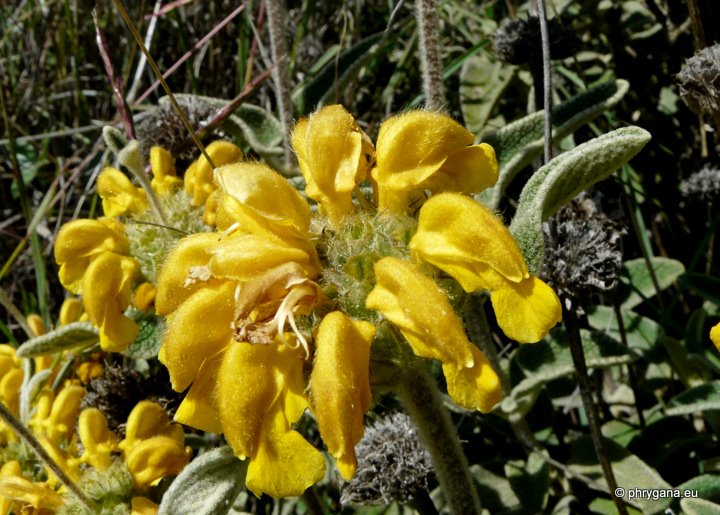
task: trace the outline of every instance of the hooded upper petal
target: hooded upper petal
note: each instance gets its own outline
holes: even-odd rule
[[[98,193],[102,199],[103,210],[106,216],[111,217],[124,215],[129,212],[137,214],[145,212],[149,205],[145,191],[141,188],[134,186],[128,177],[119,170],[112,167],[107,167],[99,175],[97,181],[97,187]]]
[[[359,127],[352,116],[341,105],[332,105],[315,112],[308,118],[299,120],[292,134],[292,145],[297,155],[301,171],[306,181],[306,194],[320,204],[329,217],[331,222],[336,225],[342,217],[352,211],[352,192],[361,181],[365,179],[369,165],[373,158],[374,150],[371,142],[367,136]]]
[[[150,150],[150,164],[153,175],[151,182],[152,189],[162,196],[166,196],[175,192],[183,183],[182,179],[177,177],[174,162],[171,153],[161,147],[153,146]]]
[[[498,170],[494,152],[488,145],[477,145],[470,148],[475,136],[445,114],[429,111],[413,111],[389,119],[381,127],[378,137],[376,149],[377,164],[372,174],[379,191],[379,208],[401,213],[405,211],[411,193],[420,189],[431,189],[435,191],[460,191],[466,193],[476,193],[496,182]]]
[[[336,457],[338,469],[345,480],[349,480],[354,475],[356,467],[355,445],[361,440],[364,431],[363,420],[364,413],[369,409],[372,397],[369,381],[370,346],[376,332],[374,326],[369,322],[353,320],[338,310],[325,316],[319,326],[315,340],[317,348],[310,380],[311,398],[321,434],[331,454]]]
[[[191,196],[191,201],[193,206],[200,206],[206,203],[208,197],[215,189],[213,173],[213,167],[203,153],[199,158],[190,165],[187,170],[184,179],[184,185],[186,193]],[[244,156],[240,148],[230,142],[219,140],[221,141],[214,141],[205,148],[206,153],[211,159],[213,164],[217,167],[240,161]]]
[[[472,367],[473,359],[461,320],[455,313],[445,293],[437,286],[433,280],[423,275],[412,263],[393,257],[386,257],[375,263],[376,286],[367,297],[366,304],[368,308],[380,311],[384,317],[396,326],[407,340],[416,355],[441,361],[459,367]]]

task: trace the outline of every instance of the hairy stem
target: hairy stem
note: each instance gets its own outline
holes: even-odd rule
[[[418,27],[420,45],[419,46],[420,60],[422,65],[424,98],[427,108],[433,110],[442,110],[445,104],[442,81],[442,67],[436,7],[436,0],[416,0],[416,16]]]
[[[543,98],[544,120],[544,163],[550,162],[551,156],[552,130],[551,110],[552,106],[552,81],[551,64],[550,47],[545,2],[544,0],[537,0],[538,21],[540,25],[543,62]]]
[[[623,515],[628,514],[624,501],[613,494],[617,488],[617,484],[612,467],[607,455],[599,423],[599,418],[591,387],[584,351],[582,345],[579,327],[574,305],[566,298],[563,320],[565,326],[582,400],[587,416],[593,443],[613,500],[619,513]]]
[[[8,409],[3,402],[0,402],[0,419],[8,425],[12,430],[32,451],[37,457],[68,489],[89,511],[90,513],[94,513],[96,509],[94,503],[69,477],[51,457],[38,441],[15,417]]]
[[[288,27],[281,0],[266,0],[268,28],[272,60],[274,64],[273,77],[275,83],[280,121],[283,128],[283,140],[285,152],[285,173],[289,172],[293,165],[293,156],[290,145],[290,134],[292,130],[292,107],[289,84],[288,71],[288,51],[285,33]]]
[[[430,453],[434,468],[452,513],[463,515],[479,514],[481,510],[480,501],[461,446],[457,432],[444,405],[434,382],[418,359],[410,358],[401,371],[397,392],[402,402],[418,429],[421,439]]]

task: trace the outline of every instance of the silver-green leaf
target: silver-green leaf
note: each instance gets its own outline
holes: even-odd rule
[[[164,495],[157,515],[223,515],[229,512],[235,499],[243,489],[247,467],[247,461],[241,461],[234,456],[232,449],[228,445],[207,452],[194,459],[173,482]]]
[[[650,134],[642,128],[632,126],[616,130],[589,141],[555,158],[537,171],[526,184],[521,193],[516,213],[509,229],[517,241],[527,261],[531,273],[537,273],[541,266],[544,252],[544,241],[542,229],[542,222],[554,214],[558,209],[595,183],[607,177],[637,154],[650,139]]]
[[[16,353],[18,357],[27,358],[55,353],[61,351],[81,347],[86,347],[99,342],[99,334],[98,329],[88,322],[75,322],[73,323],[61,326],[43,335],[31,339],[22,344],[18,349]]]

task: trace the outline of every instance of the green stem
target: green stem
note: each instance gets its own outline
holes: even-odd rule
[[[461,446],[457,432],[444,405],[434,382],[425,369],[422,362],[411,357],[401,371],[397,393],[416,426],[423,441],[430,454],[434,468],[452,513],[460,515],[469,515],[481,512],[480,501]]]

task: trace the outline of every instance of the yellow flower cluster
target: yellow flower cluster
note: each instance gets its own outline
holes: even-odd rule
[[[98,219],[81,219],[67,223],[60,230],[55,243],[55,259],[60,266],[59,277],[63,286],[73,293],[82,295],[85,311],[90,321],[100,329],[100,343],[103,350],[117,352],[125,350],[138,334],[138,325],[123,313],[131,304],[143,311],[149,308],[154,300],[155,289],[141,264],[147,248],[134,249],[125,224],[118,217],[145,223],[149,205],[146,191],[133,185],[129,178],[118,169],[107,166],[98,177],[97,186],[105,216]],[[179,194],[186,196],[192,206],[202,209],[214,187],[212,179],[212,168],[204,156],[198,159],[187,170],[184,181],[177,177],[173,159],[167,151],[159,147],[153,147],[150,152],[150,164],[153,175],[150,186],[169,210],[182,203],[177,198]],[[230,142],[218,141],[208,146],[207,151],[214,163],[219,165],[233,162],[242,158],[242,151]],[[211,207],[200,214],[207,223],[212,224],[213,213]],[[168,227],[166,231],[184,230],[182,220],[175,220],[180,227]]]
[[[329,106],[298,122],[291,138],[306,184],[305,195],[318,203],[318,214],[282,176],[263,164],[248,162],[219,166],[214,172],[215,192],[197,197],[212,214],[217,231],[194,234],[179,241],[168,256],[157,280],[156,311],[167,318],[167,330],[159,358],[168,368],[174,390],[189,390],[175,419],[204,431],[223,432],[238,457],[249,460],[246,486],[258,496],[265,492],[275,497],[297,495],[325,475],[325,459],[293,428],[307,407],[314,413],[322,436],[343,477],[349,480],[356,470],[355,446],[363,435],[363,415],[371,406],[370,358],[379,323],[394,325],[416,355],[441,361],[451,397],[462,406],[487,412],[501,399],[500,381],[483,354],[470,342],[446,292],[432,279],[444,271],[468,292],[489,290],[499,325],[508,336],[524,343],[539,341],[560,319],[560,301],[549,287],[529,273],[520,250],[498,217],[469,197],[495,183],[499,172],[493,149],[485,144],[473,145],[473,136],[445,114],[416,110],[385,121],[375,145],[342,106]],[[352,233],[369,216],[378,221],[392,219],[408,238],[388,233],[386,249],[367,249],[371,258],[361,305],[353,310],[342,309],[342,285],[335,284],[327,252],[336,236]],[[303,361],[312,358],[312,370],[306,385]],[[417,223],[407,215],[421,205]],[[363,185],[372,185],[372,198],[367,198]],[[341,261],[350,266],[354,256],[344,256]]]

